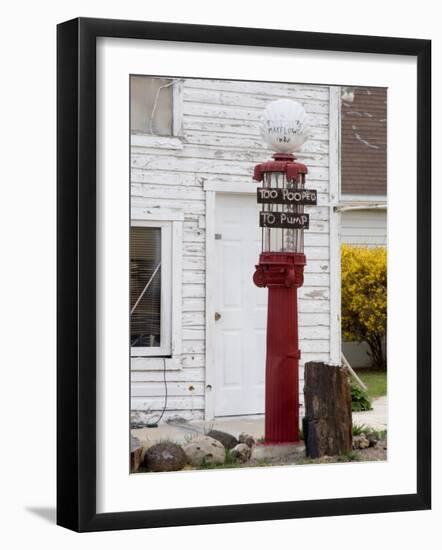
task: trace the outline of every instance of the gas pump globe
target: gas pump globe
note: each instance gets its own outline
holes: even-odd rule
[[[291,100],[278,100],[269,104],[262,115],[261,133],[265,142],[274,151],[273,160],[257,165],[254,171],[254,179],[262,184],[257,190],[257,200],[261,207],[259,216],[262,238],[261,254],[253,278],[254,283],[259,287],[268,287],[267,339],[265,390],[265,443],[299,443],[299,377],[298,373],[300,356],[298,326],[297,290],[303,283],[303,273],[306,260],[304,253],[304,230],[309,228],[309,214],[304,211],[306,205],[316,205],[317,191],[305,189],[306,165],[296,162],[293,153],[298,150],[308,138],[310,131],[303,106]]]

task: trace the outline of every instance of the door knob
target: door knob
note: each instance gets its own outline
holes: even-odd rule
[[[215,317],[215,321],[217,321],[221,318],[221,314],[219,312],[215,312],[214,319]]]

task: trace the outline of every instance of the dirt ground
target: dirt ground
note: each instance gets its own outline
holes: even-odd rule
[[[387,440],[380,440],[376,446],[363,449],[354,450],[346,455],[338,456],[325,456],[317,459],[313,459],[306,457],[299,457],[299,455],[289,455],[283,458],[271,459],[267,459],[264,461],[256,460],[252,460],[242,465],[243,467],[260,466],[266,466],[306,464],[338,463],[351,462],[382,461],[387,461]]]
[[[187,464],[182,470],[220,469],[260,467],[317,464],[326,464],[356,462],[360,463],[371,461],[387,461],[387,439],[380,439],[375,446],[364,449],[353,450],[348,454],[337,456],[324,456],[318,459],[314,459],[297,454],[289,455],[283,457],[260,459],[252,459],[244,463],[233,461],[228,461],[221,465],[208,465],[198,468],[194,468]],[[137,472],[140,473],[149,471],[142,465]]]

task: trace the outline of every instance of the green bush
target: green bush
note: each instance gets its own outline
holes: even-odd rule
[[[374,248],[364,247],[357,247],[344,244],[341,250],[341,293],[342,315],[342,329],[343,337],[348,341],[366,342],[369,346],[370,350],[369,354],[376,369],[385,370],[387,365],[385,341],[387,326],[387,253],[385,248],[381,247]]]
[[[352,411],[356,412],[361,411],[365,411],[372,410],[371,402],[366,391],[365,391],[358,385],[352,381],[350,383],[351,390],[352,404]]]

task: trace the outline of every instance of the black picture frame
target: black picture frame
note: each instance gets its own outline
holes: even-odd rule
[[[81,18],[58,24],[57,33],[58,56],[57,61],[57,175],[58,187],[57,210],[58,239],[57,244],[57,316],[58,326],[57,347],[57,524],[79,532],[233,522],[419,510],[429,509],[431,505],[431,395],[430,391],[431,335],[431,234],[431,41],[417,39],[346,35],[262,29]],[[417,59],[417,184],[420,191],[417,196],[417,476],[417,493],[370,497],[250,504],[110,513],[96,513],[96,243],[94,237],[96,233],[96,41],[97,37],[108,37],[222,44],[413,56]]]

